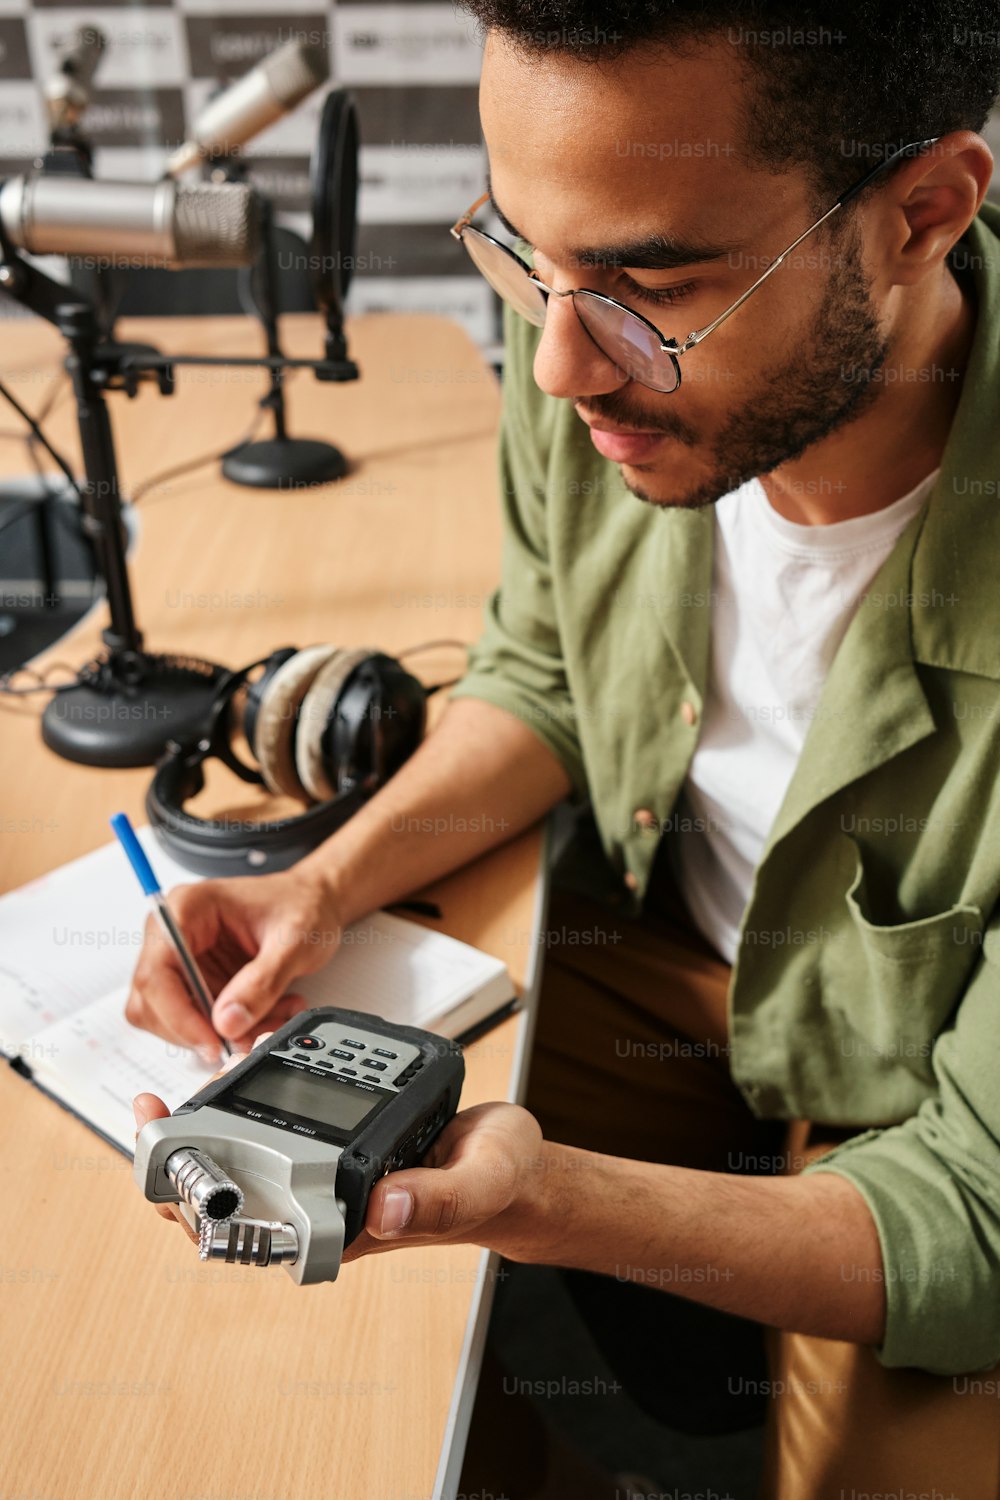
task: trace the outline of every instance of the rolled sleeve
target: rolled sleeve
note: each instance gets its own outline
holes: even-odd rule
[[[538,418],[545,399],[533,383],[524,322],[505,310],[505,342],[507,353],[499,444],[499,476],[504,526],[501,583],[486,602],[482,636],[470,650],[467,671],[451,691],[450,698],[477,697],[505,710],[525,722],[561,762],[572,785],[572,801],[587,800],[587,783],[574,706],[567,679],[546,529],[547,453]]]
[[[937,1039],[932,1058],[939,1091],[902,1125],[856,1136],[807,1167],[806,1172],[833,1171],[852,1182],[863,1196],[877,1226],[883,1258],[887,1312],[885,1338],[876,1353],[885,1367],[911,1366],[942,1374],[957,1374],[990,1367],[1000,1361],[1000,1025],[1000,920],[995,917],[983,940],[983,951],[951,1027]]]

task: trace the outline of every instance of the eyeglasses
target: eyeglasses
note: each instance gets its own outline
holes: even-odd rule
[[[663,335],[647,318],[611,297],[586,288],[558,291],[542,282],[534,270],[510,248],[470,224],[473,217],[490,198],[489,191],[481,196],[449,231],[460,241],[487,282],[501,298],[535,326],[544,326],[549,296],[569,297],[584,328],[598,349],[632,380],[659,393],[674,393],[682,384],[679,357],[696,346],[740,308],[804,240],[853,199],[881,173],[905,157],[912,157],[941,138],[935,137],[900,147],[859,180],[772,262],[754,284],[712,322],[692,332],[680,343]]]

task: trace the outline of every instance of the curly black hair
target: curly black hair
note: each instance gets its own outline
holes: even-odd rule
[[[486,32],[495,31],[526,54],[564,53],[594,64],[618,60],[638,47],[660,46],[683,54],[686,47],[718,37],[734,46],[754,83],[748,97],[746,153],[767,166],[804,165],[818,201],[837,195],[897,146],[960,129],[981,131],[1000,91],[1000,11],[995,0],[748,0],[632,0],[604,4],[578,0],[458,0]]]

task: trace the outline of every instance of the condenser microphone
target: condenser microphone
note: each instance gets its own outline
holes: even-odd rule
[[[91,83],[106,46],[106,37],[98,27],[90,24],[78,27],[70,42],[59,50],[57,68],[44,90],[51,131],[62,131],[75,127],[89,104]]]
[[[0,223],[10,243],[31,254],[88,257],[116,262],[181,266],[239,266],[252,264],[260,250],[259,201],[251,189],[242,184],[206,184],[182,189],[169,180],[152,183],[102,181],[58,175],[33,175],[10,178],[0,185]]]
[[[177,176],[205,158],[229,154],[293,109],[329,76],[321,47],[292,39],[210,102],[195,121],[190,138],[169,157],[165,170],[169,177]]]

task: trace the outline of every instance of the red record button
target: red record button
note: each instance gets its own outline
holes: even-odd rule
[[[322,1040],[313,1036],[305,1035],[294,1038],[291,1045],[307,1050],[315,1051],[324,1048],[325,1044]]]

